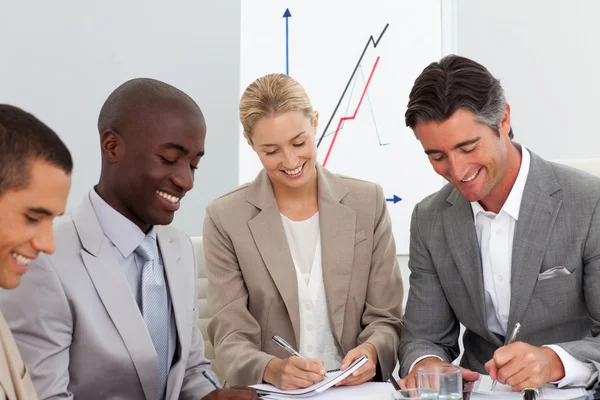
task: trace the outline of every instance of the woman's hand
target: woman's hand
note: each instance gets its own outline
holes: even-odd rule
[[[371,344],[366,342],[350,350],[343,359],[341,369],[342,371],[348,368],[352,362],[363,354],[368,356],[368,361],[341,382],[337,384],[337,386],[344,385],[348,386],[361,384],[372,379],[376,375],[376,371],[378,360],[376,348]]]
[[[319,359],[305,359],[294,356],[284,359],[274,358],[266,366],[263,376],[264,381],[272,384],[278,388],[284,390],[288,390],[308,387],[323,380],[323,376],[326,372],[323,361]]]

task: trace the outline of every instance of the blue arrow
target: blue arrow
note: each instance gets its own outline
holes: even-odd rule
[[[286,75],[289,75],[289,26],[288,21],[290,16],[291,17],[292,16],[289,10],[289,8],[288,7],[283,15],[284,18],[286,18]]]
[[[386,198],[386,201],[389,202],[393,202],[394,205],[403,199],[401,198],[396,195],[392,195],[394,196],[391,198]]]

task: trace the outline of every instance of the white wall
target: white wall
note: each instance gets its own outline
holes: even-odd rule
[[[598,113],[600,85],[600,51],[598,51],[600,2],[593,0],[550,1],[536,0],[498,0],[492,1],[470,0],[456,0],[458,5],[457,16],[458,54],[475,59],[483,64],[502,81],[511,109],[512,123],[515,133],[515,139],[547,159],[599,157],[600,137],[596,118]]]
[[[3,19],[0,25],[0,101],[19,106],[33,113],[54,129],[65,141],[73,153],[75,165],[72,189],[68,204],[69,212],[98,180],[100,169],[99,141],[96,123],[101,106],[111,91],[126,80],[136,77],[150,77],[163,80],[183,90],[196,100],[205,114],[208,128],[205,157],[201,162],[196,177],[196,186],[182,202],[182,209],[176,214],[175,225],[193,236],[201,234],[205,206],[211,200],[237,185],[238,163],[238,134],[237,107],[239,96],[240,11],[240,0],[199,1],[189,0],[170,2],[158,0],[134,1],[106,0],[99,2],[83,2],[76,0],[63,0],[55,2],[9,2],[4,2]]]

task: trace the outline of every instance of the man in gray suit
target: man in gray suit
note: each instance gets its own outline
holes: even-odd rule
[[[435,171],[449,182],[444,188],[421,201],[414,209],[411,222],[410,269],[410,287],[399,354],[403,387],[416,387],[416,369],[423,366],[449,363],[459,356],[459,323],[464,325],[463,379],[472,380],[484,372],[517,390],[537,387],[549,382],[564,386],[588,387],[596,382],[600,360],[600,178],[544,160],[514,141],[510,121],[510,110],[499,82],[482,65],[463,57],[449,56],[428,66],[417,79],[410,94],[406,120],[423,147]],[[506,346],[502,344],[517,322],[522,326],[516,342]]]
[[[196,263],[191,242],[185,234],[170,226],[181,199],[193,188],[194,172],[203,154],[206,129],[204,118],[197,104],[183,92],[165,83],[149,79],[135,79],[120,86],[109,96],[101,110],[98,123],[102,156],[102,168],[100,180],[71,215],[55,226],[56,252],[51,256],[39,257],[17,290],[3,293],[1,304],[41,399],[72,398],[89,400],[124,399],[183,399],[196,400],[210,392],[210,398],[252,398],[256,394],[246,390],[216,391],[201,373],[211,368],[203,353],[203,341],[198,328]]]

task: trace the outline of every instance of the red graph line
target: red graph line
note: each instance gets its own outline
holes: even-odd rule
[[[352,116],[347,116],[340,118],[339,122],[336,129],[331,143],[326,154],[323,164],[324,167],[327,162],[336,139],[342,125],[344,121],[350,120],[354,120],[361,105],[372,77],[377,66],[380,58],[380,56],[378,56],[373,67],[365,86],[357,106]]]

